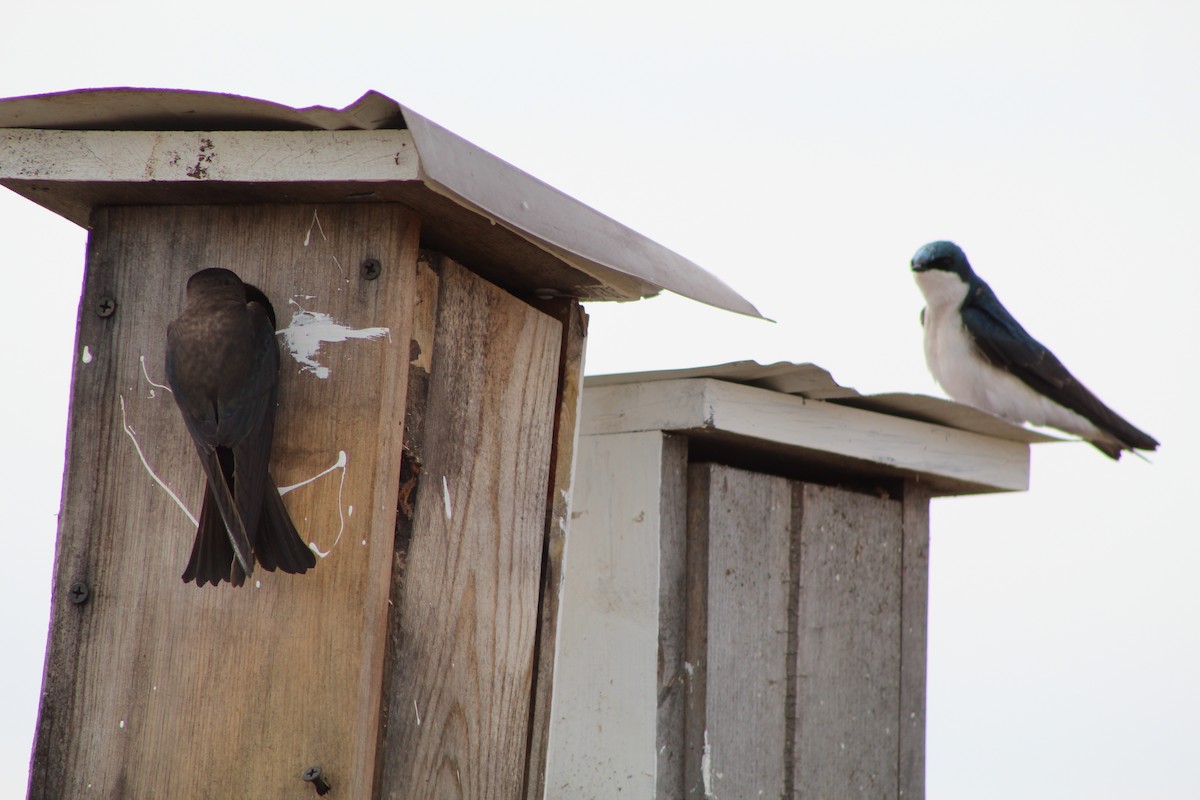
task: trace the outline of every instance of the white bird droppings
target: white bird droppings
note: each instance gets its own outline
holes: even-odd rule
[[[295,360],[307,371],[321,379],[329,379],[331,372],[330,368],[318,362],[316,356],[323,342],[338,343],[353,339],[375,339],[390,335],[390,329],[386,327],[372,327],[355,329],[333,319],[329,314],[305,310],[293,299],[289,301],[296,309],[288,326],[281,331],[286,346]]]

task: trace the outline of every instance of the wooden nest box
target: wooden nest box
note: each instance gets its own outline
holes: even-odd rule
[[[714,367],[589,378],[585,388],[564,582],[546,785],[563,797],[750,798],[919,798],[924,796],[925,679],[929,500],[932,496],[1027,489],[1030,443],[1048,438],[947,400],[903,394],[861,396],[813,365],[742,363]]]
[[[295,798],[329,785],[339,798],[540,797],[553,662],[562,530],[569,494],[585,326],[580,300],[634,299],[666,289],[742,313],[757,314],[750,304],[701,269],[375,92],[345,109],[296,109],[235,96],[183,91],[110,89],[0,100],[0,184],[89,229],[70,408],[67,462],[55,562],[52,616],[30,787],[31,798]],[[187,277],[206,266],[230,268],[272,298],[281,332],[280,402],[271,467],[292,517],[321,558],[303,577],[257,571],[243,588],[182,584],[203,486],[201,471],[162,374],[166,327],[181,309]]]

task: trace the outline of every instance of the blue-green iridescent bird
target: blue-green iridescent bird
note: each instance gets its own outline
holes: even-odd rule
[[[1122,451],[1155,450],[1159,442],[1114,412],[1068,371],[1058,358],[1024,329],[1001,303],[990,287],[975,273],[962,249],[950,241],[935,241],[921,247],[912,258],[911,268],[927,304],[922,314],[926,362],[934,378],[952,398],[1019,424],[1026,422],[1054,427],[1079,436],[1111,458],[1118,459]]]

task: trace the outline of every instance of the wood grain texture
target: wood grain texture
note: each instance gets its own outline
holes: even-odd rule
[[[404,443],[399,485],[396,492],[396,517],[388,631],[388,644],[385,654],[379,736],[381,745],[376,748],[375,785],[379,794],[384,783],[384,775],[389,763],[388,733],[391,729],[391,713],[396,712],[402,719],[409,716],[411,710],[399,708],[392,689],[400,681],[396,670],[411,669],[410,665],[400,665],[402,627],[399,621],[406,584],[407,558],[414,532],[415,503],[424,468],[421,458],[422,445],[425,435],[425,415],[437,318],[440,278],[435,268],[441,257],[422,248],[417,260],[412,335],[409,347],[409,378],[404,421]]]
[[[331,181],[386,182],[419,180],[419,159],[409,130],[273,131],[141,131],[0,129],[0,180],[32,180],[62,182],[131,183],[196,182],[285,183]]]
[[[397,648],[388,686],[389,707],[379,775],[380,798],[516,798],[523,791],[547,492],[562,325],[447,259],[440,259],[435,328],[417,457],[422,465],[413,507],[412,532],[392,620]]]
[[[682,798],[685,794],[684,779],[687,679],[690,666],[686,657],[687,611],[687,521],[688,443],[686,437],[668,434],[664,436],[662,455],[659,550],[660,554],[659,585],[657,752],[656,798]]]
[[[794,791],[798,798],[875,798],[896,796],[898,783],[901,631],[899,607],[901,592],[901,502],[810,484],[796,484],[793,505],[800,542],[796,679]]]
[[[42,704],[29,789],[31,798],[295,797],[308,789],[299,778],[304,769],[318,763],[341,797],[369,797],[378,711],[401,438],[399,410],[403,405],[418,225],[402,206],[377,206],[102,208],[94,216],[78,336],[95,358],[77,365],[73,379],[67,468],[56,558],[54,599]],[[181,310],[186,277],[207,266],[230,267],[273,299],[281,328],[305,311],[323,313],[352,328],[387,327],[386,337],[323,345],[317,358],[331,371],[325,380],[306,370],[283,349],[280,400],[271,470],[281,487],[308,481],[339,462],[345,465],[285,495],[285,502],[303,536],[326,555],[303,577],[256,571],[244,588],[185,586],[180,580],[196,528],[168,493],[171,489],[194,516],[199,511],[203,483],[200,468],[174,403],[161,384],[166,323]],[[357,266],[365,256],[380,259],[384,272],[377,281],[362,281]],[[81,579],[92,587],[89,602],[76,606],[66,599],[70,584]],[[101,319],[92,310],[103,295],[116,299],[116,314]]]
[[[925,737],[926,715],[927,639],[929,588],[929,488],[919,481],[907,481],[904,486],[903,509],[903,575],[901,605],[901,653],[899,739],[899,797],[909,800],[923,800],[925,793]]]
[[[709,795],[707,783],[711,778],[709,751],[707,740],[708,644],[709,562],[708,533],[711,526],[712,506],[708,501],[713,480],[713,467],[709,464],[693,464],[688,467],[686,533],[685,628],[685,700],[683,746],[683,796],[689,800],[706,799]]]
[[[562,336],[552,450],[550,468],[552,477],[548,488],[538,634],[526,773],[525,797],[529,800],[540,800],[545,794],[545,782],[561,597],[565,548],[569,529],[578,437],[578,417],[581,407],[587,324],[588,317],[577,300],[556,298],[536,305],[559,320],[562,327]]]
[[[706,796],[725,798],[779,797],[783,795],[787,738],[788,607],[791,557],[792,485],[785,479],[717,465],[698,465],[693,469],[710,471],[707,497],[692,498],[696,502],[708,502],[708,526],[706,700],[701,781]]]

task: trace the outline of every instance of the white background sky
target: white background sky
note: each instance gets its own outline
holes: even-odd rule
[[[15,4],[4,13],[0,97],[97,86],[125,85],[218,90],[296,105],[346,106],[368,88],[378,90],[702,265],[742,292],[777,324],[742,318],[670,296],[623,306],[591,304],[590,373],[678,367],[743,359],[813,361],[858,390],[940,393],[924,369],[917,316],[922,303],[907,266],[916,247],[935,238],[955,239],[1014,314],[1109,404],[1164,443],[1150,465],[1128,457],[1117,465],[1080,443],[1036,446],[1029,493],[935,501],[933,510],[928,727],[929,798],[1200,798],[1200,530],[1195,511],[1199,345],[1195,305],[1200,283],[1200,5],[1189,2],[824,2],[394,3],[344,2],[257,10],[251,2],[166,5],[139,0],[123,4]],[[23,795],[42,668],[84,231],[6,191],[0,193],[0,252],[6,337],[1,406],[0,511],[2,515],[0,797]]]

